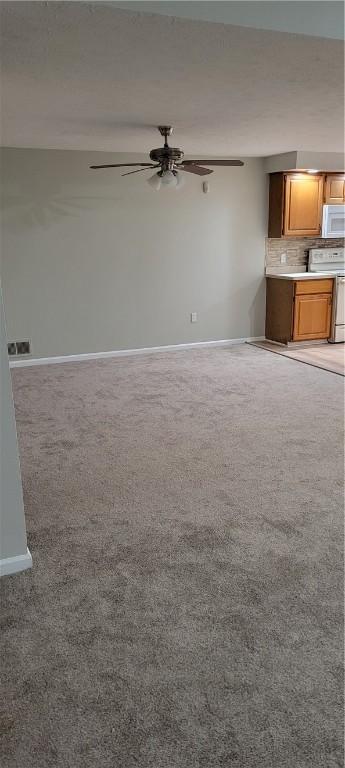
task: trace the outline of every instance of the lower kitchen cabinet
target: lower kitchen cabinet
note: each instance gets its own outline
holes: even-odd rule
[[[295,296],[292,340],[297,341],[317,339],[326,339],[330,336],[332,303],[332,294],[307,294]]]
[[[333,278],[299,280],[274,277],[268,277],[267,281],[266,302],[266,338],[282,343],[286,343],[295,341],[328,339],[331,334],[332,300],[333,294]]]

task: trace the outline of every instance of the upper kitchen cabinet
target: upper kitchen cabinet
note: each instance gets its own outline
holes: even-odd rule
[[[269,200],[269,216],[268,237],[290,237],[309,236],[316,237],[321,235],[322,210],[323,198],[324,178],[323,174],[289,173],[275,173],[270,175]]]
[[[333,205],[337,205],[345,203],[345,174],[327,174],[325,178],[324,193],[324,200],[325,204]]]

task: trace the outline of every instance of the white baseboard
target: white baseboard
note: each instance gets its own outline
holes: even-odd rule
[[[2,559],[0,559],[0,577],[3,576],[17,573],[23,571],[32,567],[32,556],[28,548],[25,554],[24,554]]]
[[[73,354],[69,355],[40,358],[35,358],[15,360],[10,360],[9,364],[11,368],[74,362],[108,358],[123,357],[135,355],[158,353],[164,351],[171,351],[205,347],[230,346],[247,342],[265,340],[263,335],[258,337],[249,337],[243,338],[208,341],[184,343],[180,344],[141,348],[135,349],[128,349],[93,353]]]

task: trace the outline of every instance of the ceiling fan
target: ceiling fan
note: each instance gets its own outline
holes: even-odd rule
[[[160,169],[147,181],[151,186],[158,191],[162,185],[178,187],[182,186],[184,182],[180,173],[182,171],[202,176],[211,174],[213,170],[203,166],[242,166],[245,164],[240,160],[215,159],[206,160],[202,159],[198,160],[184,160],[184,152],[178,148],[170,147],[168,143],[168,137],[171,136],[173,129],[171,126],[158,126],[158,130],[164,138],[164,147],[151,150],[150,155],[151,163],[128,163],[118,164],[96,165],[90,166],[91,169],[118,168],[122,168],[135,166],[138,169],[121,174],[124,176],[152,169]]]

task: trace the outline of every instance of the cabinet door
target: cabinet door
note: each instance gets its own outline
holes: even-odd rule
[[[285,208],[284,215],[283,234],[289,236],[319,236],[321,232],[322,203],[323,199],[323,175],[297,174],[290,174],[285,176]]]
[[[325,185],[325,204],[343,204],[345,201],[345,174],[330,174],[326,176]]]
[[[295,295],[293,341],[313,339],[325,339],[329,338],[331,329],[332,294],[305,294],[305,295]]]

